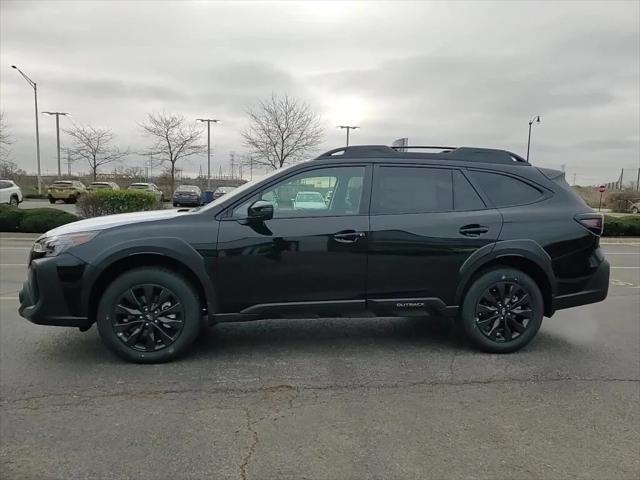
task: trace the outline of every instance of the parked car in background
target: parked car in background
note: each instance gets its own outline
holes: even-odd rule
[[[224,195],[229,193],[237,188],[238,187],[218,187],[213,193],[213,200],[215,200],[219,198]]]
[[[114,190],[118,190],[121,188],[115,182],[101,181],[97,181],[99,182],[94,182],[90,183],[86,190],[91,191],[107,189]]]
[[[174,207],[185,206],[199,206],[203,204],[203,200],[202,193],[201,189],[197,186],[189,185],[181,185],[174,191],[172,200]]]
[[[631,204],[629,211],[634,214],[636,214],[640,213],[640,200],[638,200]]]
[[[457,319],[467,337],[479,349],[495,353],[513,352],[530,343],[544,320],[559,310],[602,301],[608,295],[609,265],[599,244],[604,219],[573,192],[560,171],[536,167],[512,152],[477,148],[457,148],[435,153],[399,152],[386,146],[356,146],[332,150],[311,161],[299,163],[243,186],[200,209],[141,212],[77,221],[50,231],[38,238],[31,250],[27,278],[20,295],[20,314],[36,324],[76,327],[84,332],[95,322],[105,345],[127,360],[144,363],[168,361],[189,349],[204,324],[282,317],[381,316],[442,316]],[[332,201],[322,209],[292,209],[293,192],[316,193],[332,184]],[[547,344],[537,352],[544,356],[552,346]]]
[[[22,192],[20,188],[14,181],[10,180],[0,179],[0,204],[7,204],[16,206],[23,201],[23,196]]]
[[[325,210],[328,208],[323,197],[321,193],[313,191],[303,191],[297,193],[295,198],[293,202],[293,210]]]
[[[81,181],[71,180],[58,180],[53,183],[47,190],[48,199],[51,204],[55,204],[57,200],[62,200],[66,203],[76,203],[79,197],[87,192],[86,186]]]
[[[160,189],[153,183],[138,182],[132,184],[127,188],[130,190],[141,190],[145,191],[154,195],[158,201],[164,201],[164,195]]]

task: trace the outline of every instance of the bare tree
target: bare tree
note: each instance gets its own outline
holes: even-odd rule
[[[206,145],[200,143],[203,131],[194,124],[188,124],[183,116],[179,115],[162,113],[148,113],[146,122],[140,125],[146,135],[153,139],[153,145],[149,148],[147,153],[155,156],[165,162],[169,162],[168,168],[171,178],[171,192],[175,189],[176,164],[179,160],[189,156],[206,152]]]
[[[86,160],[91,168],[94,182],[96,180],[98,168],[107,164],[119,161],[129,153],[128,151],[121,151],[119,148],[112,145],[114,136],[110,129],[106,129],[96,128],[92,126],[84,126],[74,125],[73,128],[64,130],[72,139],[71,153],[74,157]]]
[[[10,151],[11,153],[10,146],[14,141],[9,131],[4,112],[0,110],[0,161],[9,161]]]
[[[320,118],[307,103],[287,95],[280,97],[276,94],[272,94],[271,98],[265,101],[260,101],[257,106],[247,111],[249,119],[249,126],[241,132],[245,144],[254,158],[254,163],[268,166],[274,169],[280,168],[286,163],[292,163],[300,160],[320,144],[324,133],[320,123]]]

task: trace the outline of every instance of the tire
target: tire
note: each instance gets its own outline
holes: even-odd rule
[[[636,214],[640,213],[639,212],[638,208],[636,207],[634,207],[631,212],[631,213]]]
[[[9,203],[10,206],[15,206],[16,208],[19,204],[19,200],[17,196],[16,195],[12,195],[10,198]]]
[[[544,302],[541,291],[533,279],[521,271],[507,267],[500,267],[482,273],[474,281],[466,293],[459,319],[465,335],[476,348],[491,353],[508,353],[516,351],[527,345],[536,335],[541,325],[544,314]],[[518,299],[511,302],[509,297]]]
[[[51,197],[48,198],[50,204],[54,204],[56,203],[56,199],[55,199]]]
[[[96,321],[99,333],[106,346],[125,360],[136,363],[160,363],[173,360],[188,350],[198,334],[201,324],[201,311],[199,299],[192,285],[180,275],[167,269],[156,267],[145,267],[129,271],[116,278],[107,288],[99,302]],[[153,300],[151,312],[143,309],[149,286],[153,289],[149,295]],[[156,313],[164,308],[175,313],[167,313],[171,318]],[[126,341],[134,342],[132,346],[125,344]],[[170,341],[166,340],[166,336],[174,338]],[[165,300],[159,299],[162,295],[166,296]],[[116,327],[121,332],[116,334]],[[159,305],[153,306],[154,301]]]
[[[179,207],[179,204],[175,203],[173,203],[173,207]]]

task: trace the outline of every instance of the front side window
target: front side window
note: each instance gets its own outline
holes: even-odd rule
[[[453,198],[452,175],[449,169],[426,168],[422,167],[386,166],[376,169],[372,205],[372,213],[381,214],[404,214],[413,213],[444,212],[453,210]]]
[[[359,215],[363,191],[363,183],[365,167],[357,167],[339,167],[318,169],[298,174],[262,191],[233,210],[232,218],[245,218],[247,214],[247,209],[254,201],[261,200],[268,201],[274,205],[274,218],[282,218]]]
[[[476,171],[470,171],[471,176],[484,192],[494,207],[502,207],[532,203],[542,197],[542,192],[536,188],[524,182],[512,177],[495,173]]]
[[[5,181],[0,181],[0,189],[5,189],[11,187],[11,184],[9,182]]]

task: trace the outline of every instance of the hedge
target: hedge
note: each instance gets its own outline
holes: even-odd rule
[[[631,236],[640,237],[640,216],[627,216],[623,217],[605,216],[604,223],[604,231],[603,236]]]
[[[78,216],[52,208],[22,209],[15,207],[0,205],[0,232],[43,233],[59,226],[79,220]]]
[[[104,189],[86,193],[80,197],[77,204],[77,208],[81,215],[87,218],[114,214],[152,210],[163,208],[160,203],[153,194],[144,191],[128,190],[112,190]]]

